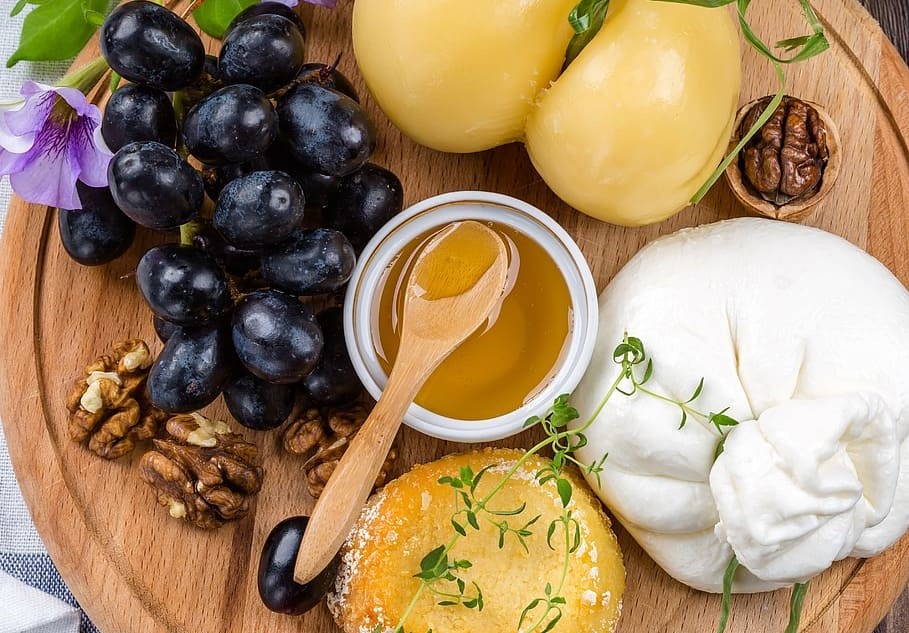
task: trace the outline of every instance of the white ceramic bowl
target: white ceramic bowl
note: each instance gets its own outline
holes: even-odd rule
[[[541,244],[550,255],[564,275],[572,302],[572,322],[568,342],[551,381],[521,407],[505,415],[483,420],[459,420],[436,414],[416,404],[411,404],[403,421],[413,428],[433,437],[460,442],[488,442],[513,435],[521,431],[527,418],[545,412],[558,395],[571,392],[578,384],[591,359],[597,332],[598,310],[596,287],[588,265],[579,249],[567,232],[546,214],[526,202],[501,194],[468,191],[444,194],[420,202],[399,213],[368,243],[360,257],[348,287],[344,310],[344,330],[350,356],[357,373],[369,393],[378,400],[388,378],[380,365],[373,342],[370,318],[374,303],[380,300],[383,274],[398,253],[415,238],[433,229],[460,220],[494,221],[514,228]]]

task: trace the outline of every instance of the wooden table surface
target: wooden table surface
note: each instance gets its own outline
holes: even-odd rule
[[[909,0],[861,0],[867,9],[877,18],[885,32],[890,36],[905,59],[909,60]],[[909,589],[900,598],[892,611],[877,629],[875,633],[909,633]]]

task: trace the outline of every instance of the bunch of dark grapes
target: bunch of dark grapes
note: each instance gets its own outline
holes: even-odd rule
[[[357,399],[363,392],[346,351],[339,308],[333,307],[315,315],[309,306],[325,294],[336,304],[353,270],[357,252],[403,204],[402,184],[393,173],[368,161],[376,146],[376,131],[351,84],[334,66],[305,62],[305,28],[297,14],[278,2],[262,2],[241,13],[226,31],[218,58],[205,55],[200,36],[176,14],[152,1],[134,0],[117,6],[101,29],[101,49],[111,68],[129,83],[113,93],[104,113],[101,133],[115,154],[109,166],[109,189],[80,189],[83,211],[59,211],[60,232],[65,248],[78,262],[91,265],[113,261],[130,247],[137,225],[163,231],[181,229],[181,243],[168,243],[148,249],[136,266],[139,290],[154,314],[155,328],[165,345],[150,372],[147,387],[152,403],[168,412],[191,412],[206,406],[221,394],[238,422],[255,429],[275,428],[288,418],[300,391],[314,405],[341,405]]]

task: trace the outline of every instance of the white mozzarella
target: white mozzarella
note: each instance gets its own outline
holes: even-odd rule
[[[587,431],[589,442],[578,455],[587,464],[609,453],[599,486],[595,476],[588,479],[627,529],[668,573],[691,586],[708,591],[721,591],[723,573],[734,553],[745,568],[736,576],[736,591],[762,591],[810,578],[844,556],[873,556],[895,542],[909,527],[909,301],[909,294],[886,268],[865,252],[837,236],[799,225],[746,218],[685,230],[652,243],[635,256],[601,295],[598,344],[589,371],[571,399],[585,420],[597,407],[618,373],[611,354],[626,332],[642,339],[654,364],[654,377],[647,387],[676,399],[687,400],[703,375],[705,388],[692,406],[704,412],[727,411],[742,424],[729,430],[722,455],[716,459],[719,432],[692,418],[680,429],[680,409],[643,394],[613,396]]]

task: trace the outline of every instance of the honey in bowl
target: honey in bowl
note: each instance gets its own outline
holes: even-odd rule
[[[547,385],[555,373],[568,342],[571,328],[572,308],[568,286],[558,266],[542,246],[516,229],[494,222],[484,222],[505,241],[508,253],[509,273],[504,298],[485,324],[444,360],[426,382],[415,400],[417,404],[436,414],[460,420],[482,420],[496,417],[515,411]],[[382,277],[380,299],[372,308],[371,327],[381,368],[388,374],[397,357],[407,280],[423,248],[443,227],[419,236],[405,246],[393,259]],[[451,247],[471,248],[468,234],[462,242]]]

